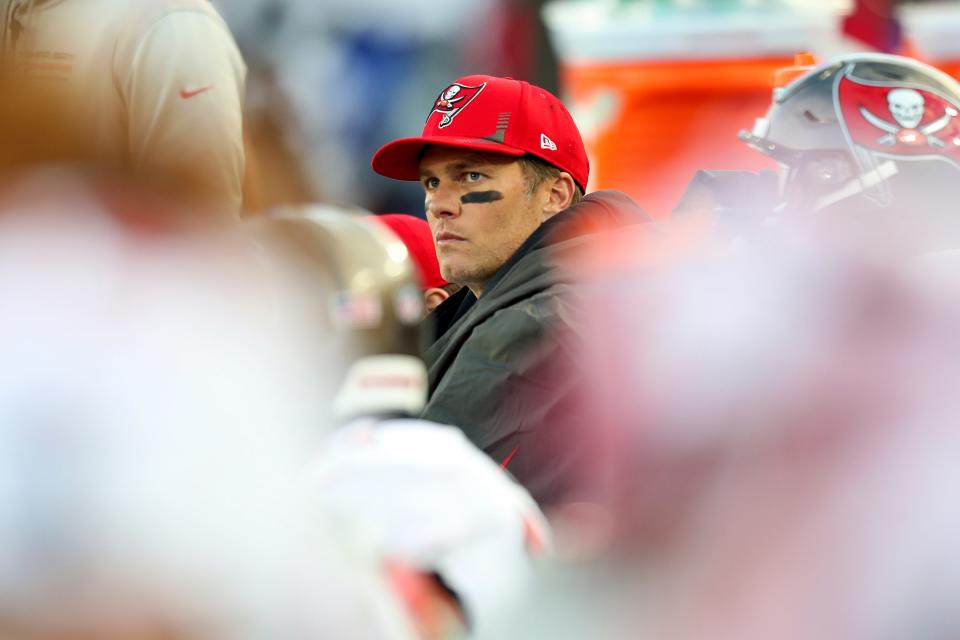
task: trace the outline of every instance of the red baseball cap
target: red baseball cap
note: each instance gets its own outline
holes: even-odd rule
[[[386,226],[406,245],[419,279],[424,290],[442,287],[449,283],[441,276],[432,233],[428,223],[424,220],[408,214],[381,214],[373,217]]]
[[[428,144],[496,153],[516,157],[531,154],[570,174],[576,183],[585,191],[589,173],[589,163],[580,134],[571,116],[561,101],[549,92],[524,81],[481,75],[464,76],[446,87],[435,100],[420,137],[399,139],[382,146],[372,157],[372,167],[377,173],[394,179],[416,181],[420,180],[419,163],[424,149]]]

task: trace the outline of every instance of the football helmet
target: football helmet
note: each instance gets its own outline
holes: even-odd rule
[[[340,389],[333,401],[334,417],[344,420],[361,415],[396,414],[416,414],[421,410],[426,398],[426,371],[422,361],[419,325],[424,316],[423,298],[407,249],[401,240],[374,220],[368,212],[325,205],[308,205],[280,208],[267,216],[249,220],[245,227],[277,272],[317,341],[316,360],[333,375],[342,375]]]
[[[840,208],[845,212],[872,215],[921,209],[942,211],[956,202],[960,190],[960,84],[944,72],[907,57],[870,53],[846,55],[814,68],[774,92],[774,103],[764,117],[758,119],[752,131],[741,131],[740,138],[750,146],[777,161],[780,166],[780,210],[809,213]]]

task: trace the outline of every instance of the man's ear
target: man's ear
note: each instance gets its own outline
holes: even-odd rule
[[[571,175],[565,172],[561,172],[558,176],[546,182],[546,186],[549,190],[547,194],[547,199],[543,209],[541,222],[545,221],[572,205],[576,186],[576,185]]]
[[[442,288],[429,288],[424,293],[424,300],[427,313],[431,312],[438,306],[448,298],[450,294]]]

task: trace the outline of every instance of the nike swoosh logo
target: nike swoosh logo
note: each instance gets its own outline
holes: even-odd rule
[[[185,100],[210,90],[214,87],[212,86],[208,86],[193,90],[182,89],[180,92],[180,97]]]

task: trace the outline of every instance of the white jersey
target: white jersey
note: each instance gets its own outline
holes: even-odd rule
[[[130,162],[138,171],[174,171],[198,180],[200,188],[213,196],[214,204],[235,214],[239,212],[244,168],[242,109],[246,70],[241,55],[224,21],[207,0],[9,0],[5,4],[3,42],[5,55],[30,82],[52,88],[58,98],[66,100],[80,130],[91,134],[95,149],[107,158]]]
[[[401,560],[422,571],[437,573],[458,595],[475,632],[481,632],[521,598],[533,576],[533,557],[551,549],[549,526],[530,494],[477,448],[457,428],[414,419],[377,420],[360,419],[335,432],[311,468],[311,480],[326,509],[353,525],[389,558]]]

